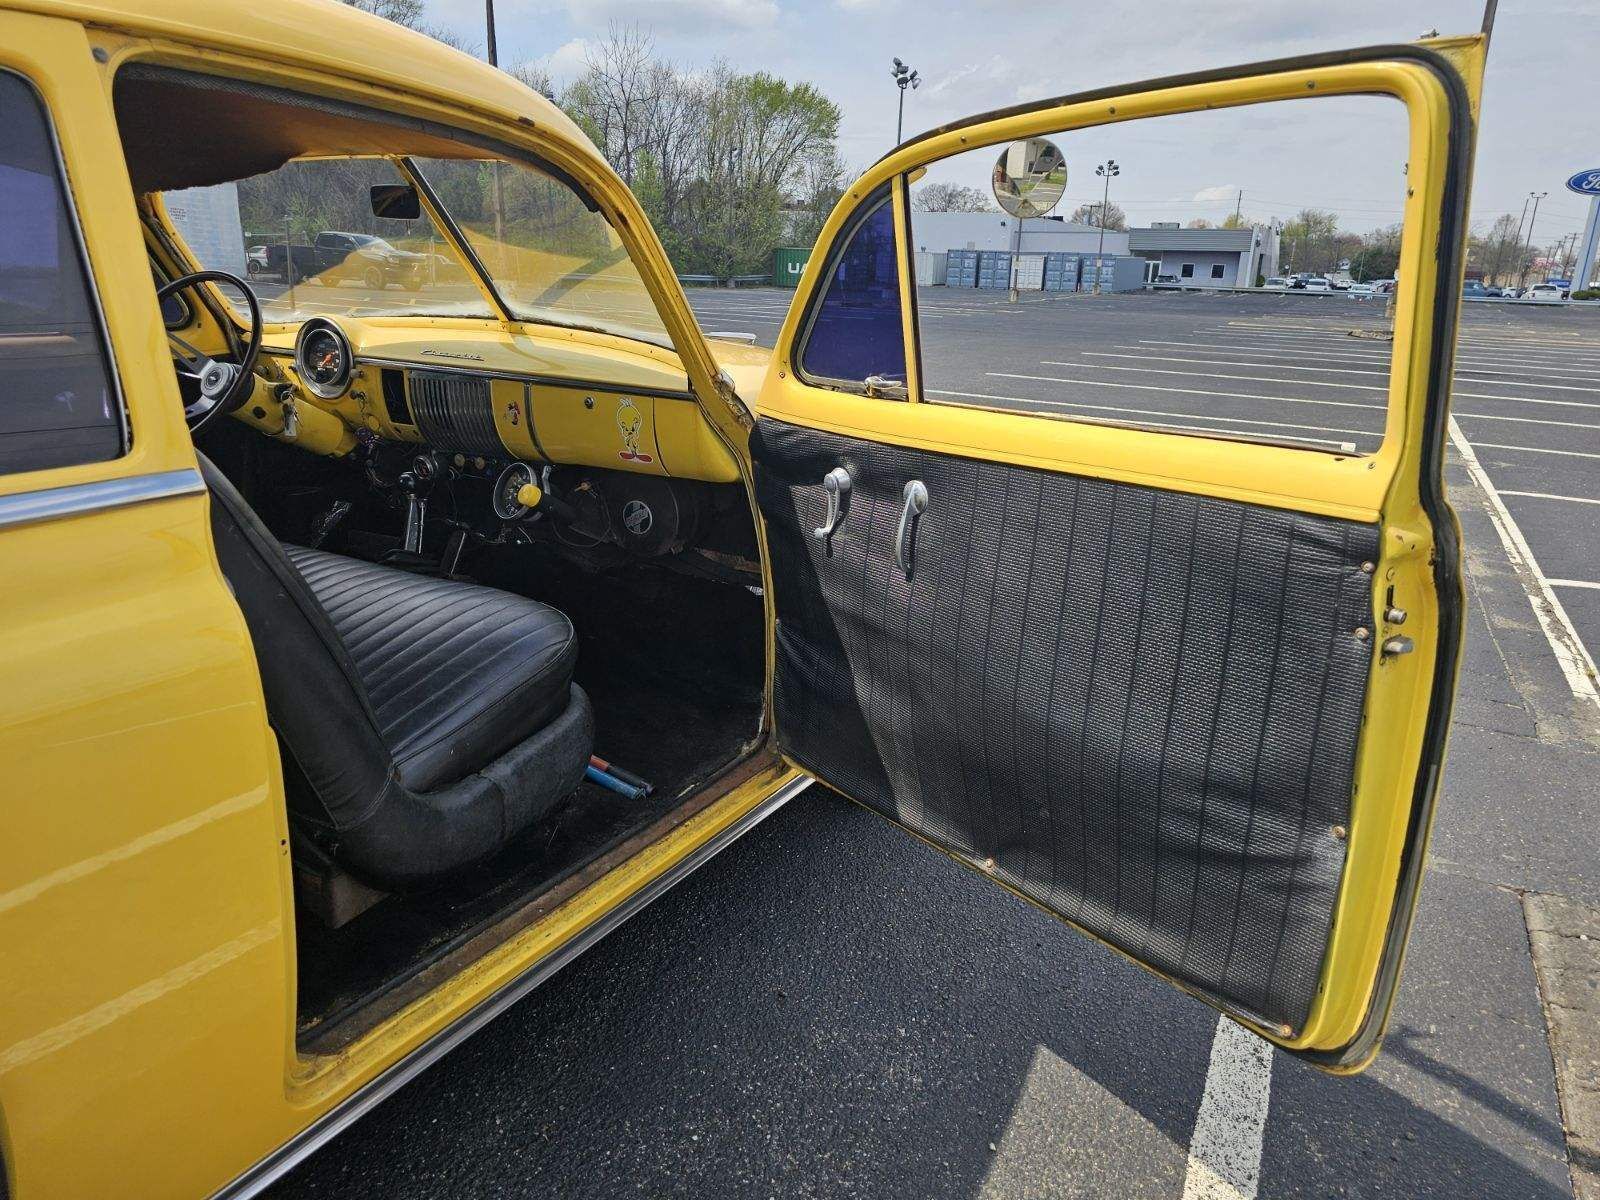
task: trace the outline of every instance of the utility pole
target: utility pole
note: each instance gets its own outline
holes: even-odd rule
[[[500,171],[500,163],[498,159],[491,162],[496,249],[503,270],[504,267],[504,205],[503,186]],[[498,67],[497,43],[494,8],[494,0],[485,0],[486,12],[486,53],[488,64]]]
[[[1104,179],[1103,198],[1100,215],[1100,226],[1099,243],[1092,294],[1097,295],[1101,294],[1101,278],[1103,265],[1104,238],[1109,215],[1109,183],[1111,178],[1120,174],[1120,168],[1115,160],[1109,159],[1104,163],[1097,165],[1095,173]]]
[[[1236,228],[1240,222],[1242,217],[1242,189],[1237,193],[1235,214]]]
[[[1526,242],[1522,258],[1525,264],[1531,249],[1534,226],[1536,221],[1539,202],[1549,193],[1545,192],[1529,193],[1532,204],[1532,211],[1528,221]],[[1526,276],[1526,267],[1519,263],[1519,275],[1518,283],[1521,287]]]
[[[920,86],[920,77],[917,71],[908,67],[899,58],[895,56],[891,73],[895,79],[899,90],[899,99],[897,121],[896,146],[900,145],[903,140],[903,118],[905,94],[907,88],[915,89]]]

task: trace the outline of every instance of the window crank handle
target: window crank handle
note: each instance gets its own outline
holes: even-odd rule
[[[821,483],[827,494],[827,510],[824,524],[814,529],[814,537],[819,540],[826,540],[832,536],[841,521],[853,479],[845,467],[836,467],[827,473]]]
[[[895,560],[908,581],[912,574],[916,520],[927,510],[928,494],[925,484],[919,480],[909,480],[903,490],[904,505],[895,541]]]

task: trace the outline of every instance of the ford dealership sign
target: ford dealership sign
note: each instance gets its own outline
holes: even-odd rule
[[[1585,195],[1600,195],[1600,168],[1577,172],[1566,181],[1566,187],[1572,191]]]

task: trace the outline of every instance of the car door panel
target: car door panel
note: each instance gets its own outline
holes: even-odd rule
[[[828,223],[779,340],[751,444],[776,609],[773,719],[784,753],[820,779],[1326,1070],[1355,1071],[1375,1055],[1409,929],[1442,762],[1460,635],[1459,530],[1442,494],[1442,449],[1482,38],[1316,56],[1033,103],[940,128],[899,147],[854,185]],[[1132,119],[1334,95],[1386,94],[1406,106],[1405,210],[1383,441],[1370,454],[1324,453],[1248,439],[940,403],[923,392],[906,181],[946,157],[1011,141]],[[810,375],[807,339],[837,277],[855,282],[835,297],[866,331],[872,304],[904,311],[906,388]],[[847,257],[860,212],[891,196],[902,269],[897,297],[878,256]],[[926,488],[907,573],[895,547],[911,480]],[[843,466],[851,476],[842,521],[826,539],[824,477]]]
[[[1365,632],[1378,530],[1369,524],[874,443],[762,418],[752,448],[778,590],[774,715],[785,752],[843,791],[1098,937],[1258,1022],[1299,1029],[1313,1001],[1343,864],[1356,745],[1373,648]],[[911,579],[891,560],[905,484],[923,481],[930,501],[916,523]],[[844,520],[826,541],[812,534],[825,518],[820,478],[842,464],[854,477]]]

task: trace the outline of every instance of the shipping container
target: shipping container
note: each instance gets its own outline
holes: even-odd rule
[[[978,251],[969,249],[952,249],[947,252],[947,286],[973,288],[977,286],[978,268]]]
[[[1042,285],[1045,291],[1073,292],[1078,290],[1080,259],[1078,255],[1062,252],[1052,252],[1044,255],[1044,271]]]
[[[980,289],[991,290],[1008,290],[1011,285],[1012,254],[1008,251],[979,251],[978,256],[978,273],[976,286]]]
[[[811,247],[777,247],[773,253],[773,283],[778,286],[796,288],[811,253]]]

